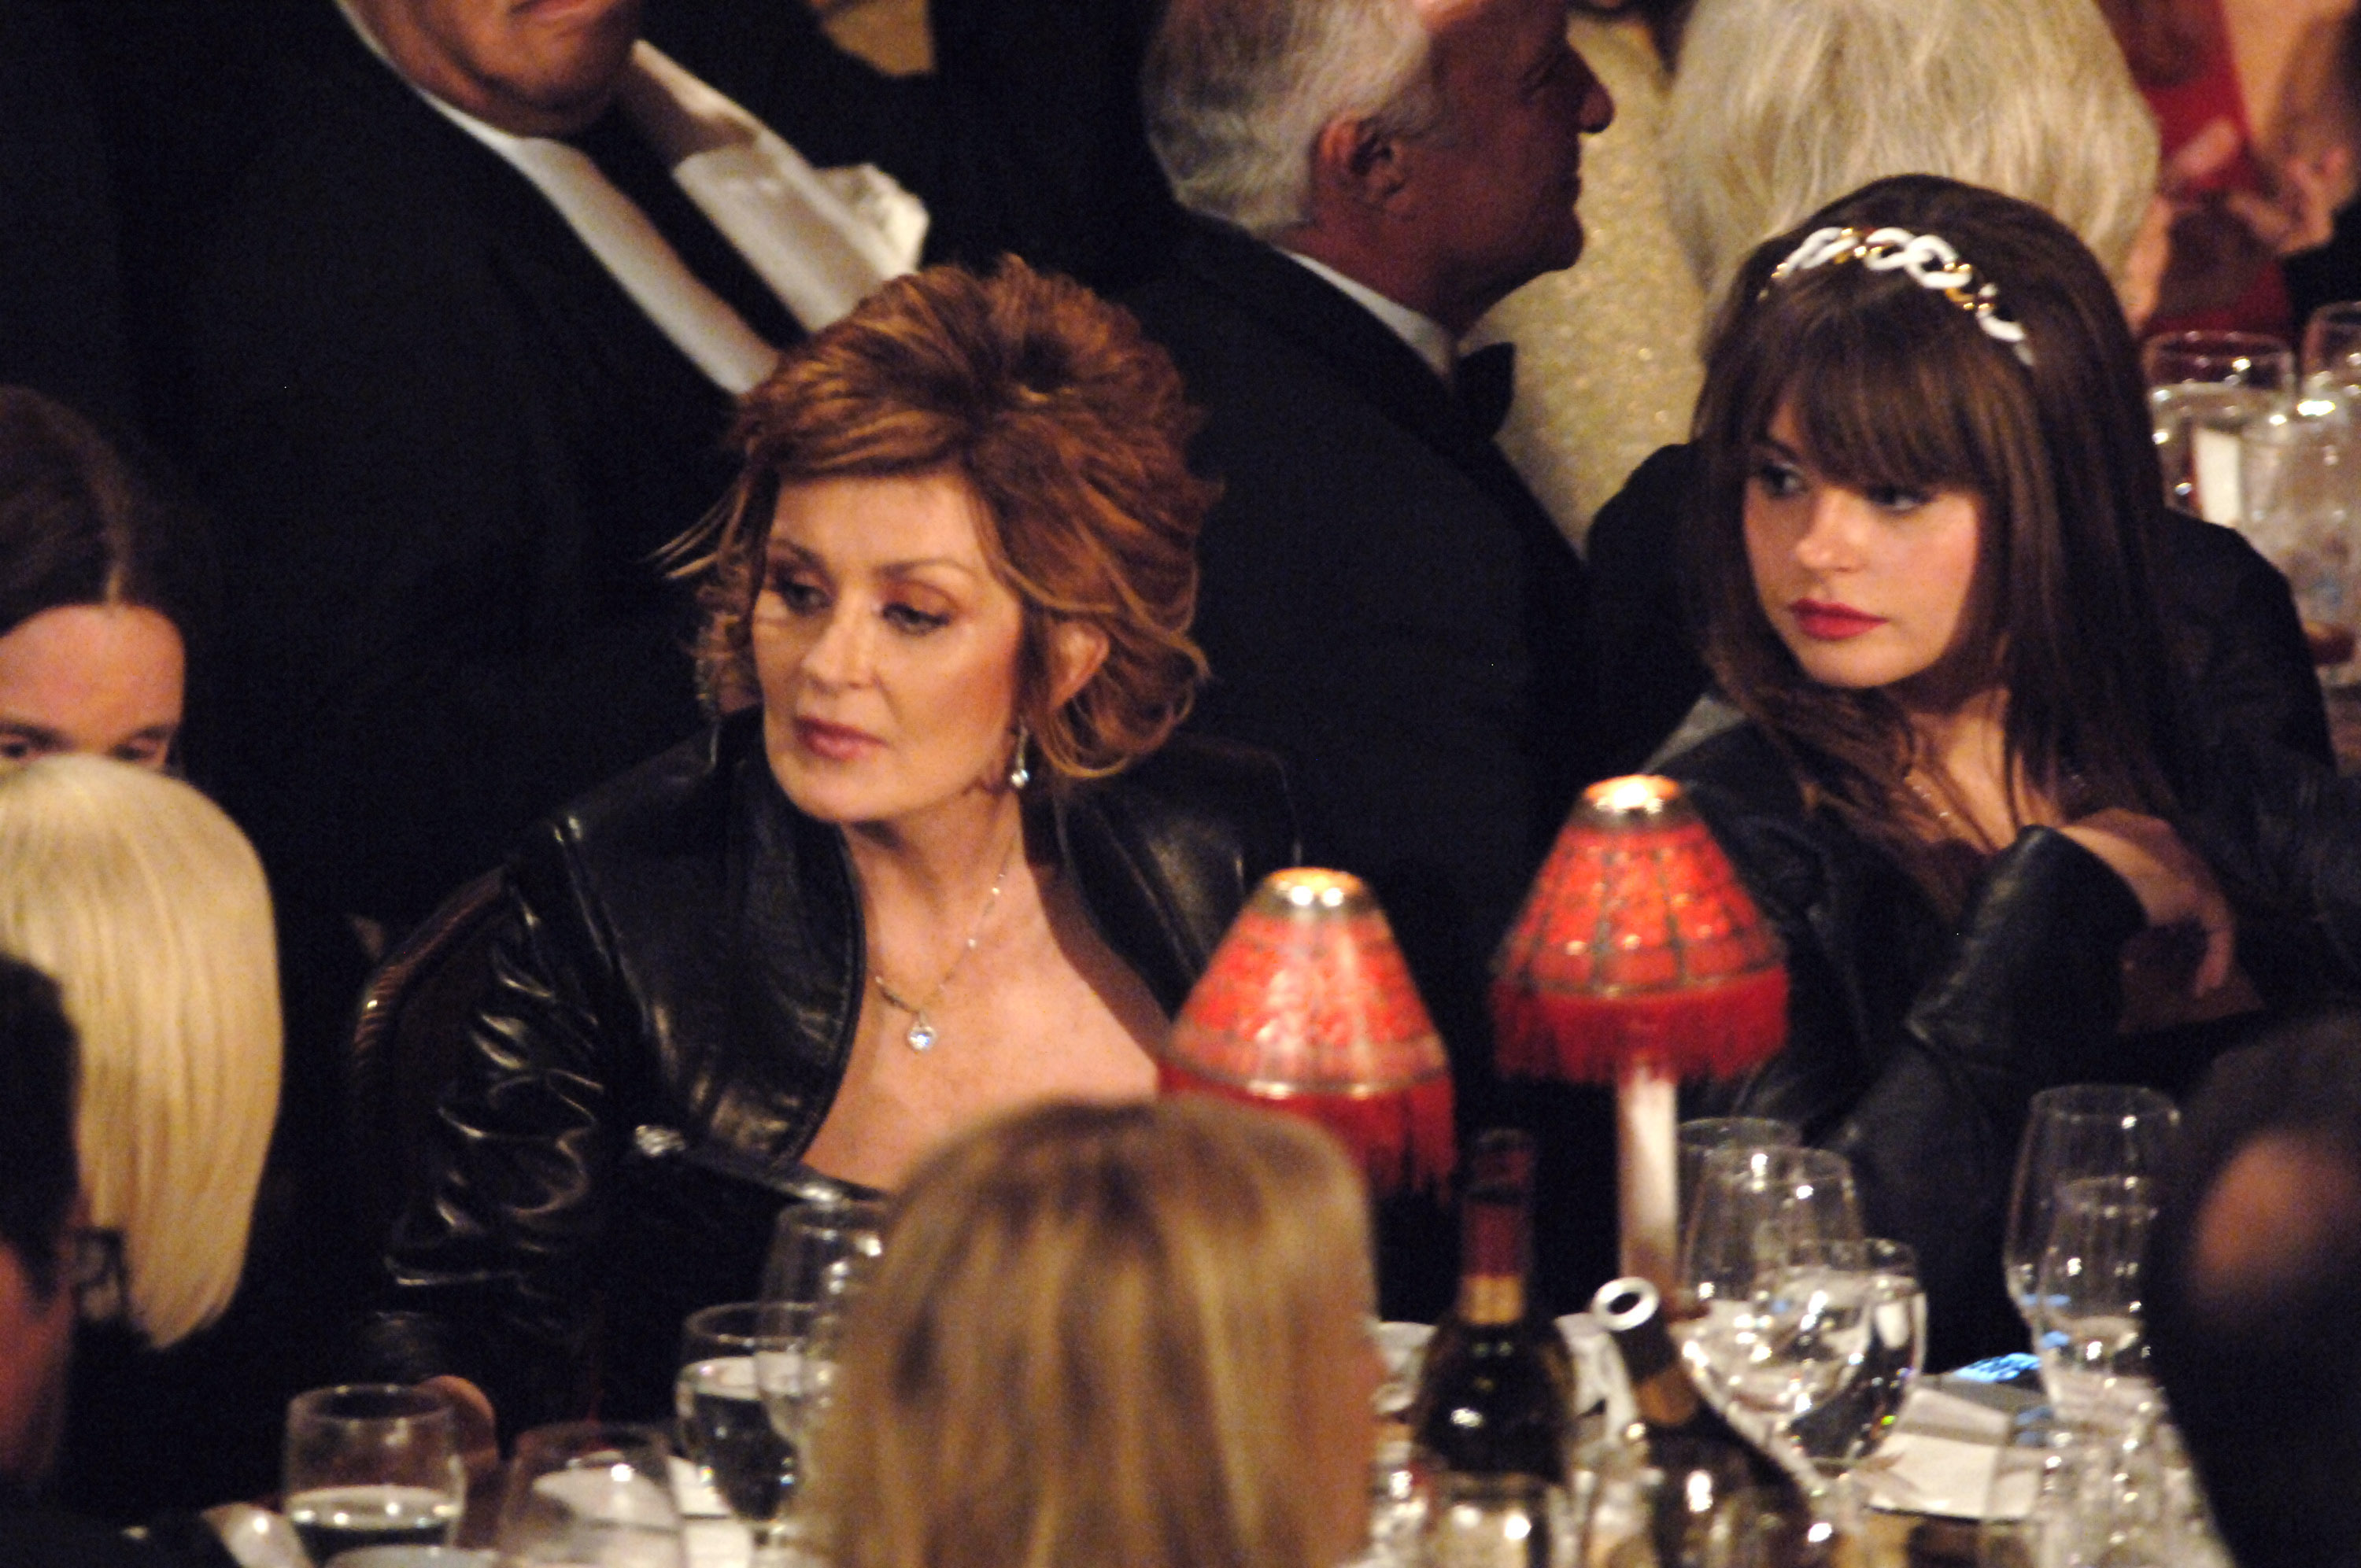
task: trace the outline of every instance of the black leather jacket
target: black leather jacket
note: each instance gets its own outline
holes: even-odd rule
[[[1963,914],[1948,921],[1893,861],[1826,813],[1807,815],[1790,769],[1760,729],[1748,723],[1701,744],[1671,763],[1786,948],[1792,993],[1787,1048],[1748,1076],[1689,1091],[1686,1113],[1775,1115],[1799,1123],[1808,1141],[1850,1158],[1871,1232],[1909,1242],[1918,1252],[1930,1307],[1929,1365],[1943,1366],[2025,1345],[2025,1332],[2005,1297],[1999,1259],[2015,1157],[2030,1095],[2055,1083],[2136,1080],[2152,1036],[2120,1042],[2122,945],[2147,923],[2131,889],[2099,860],[2057,831],[2033,828],[1991,861]],[[2306,757],[2238,738],[2191,747],[2176,769],[2182,835],[2213,869],[2239,914],[2239,959],[2275,1013],[2350,989],[2361,969],[2361,783],[2338,779]],[[2268,1013],[2213,1038],[2234,1043],[2268,1021]]]
[[[512,859],[490,990],[474,1018],[467,1061],[444,1097],[429,1185],[415,1192],[389,1248],[394,1306],[364,1327],[376,1374],[408,1380],[455,1371],[487,1387],[509,1429],[581,1412],[595,1387],[601,1414],[638,1420],[668,1414],[680,1320],[696,1306],[755,1295],[773,1219],[804,1178],[799,1159],[832,1103],[855,1033],[865,970],[863,920],[841,833],[796,811],[775,783],[762,747],[757,714],[734,718],[601,788],[535,831]],[[1054,812],[1058,845],[1100,933],[1169,1013],[1177,1011],[1244,899],[1261,877],[1296,859],[1295,825],[1280,765],[1260,751],[1183,736],[1118,777],[1078,791]]]

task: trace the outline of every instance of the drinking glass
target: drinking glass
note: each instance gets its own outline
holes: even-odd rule
[[[1927,1303],[1915,1253],[1907,1245],[1883,1237],[1864,1240],[1858,1255],[1864,1327],[1852,1370],[1836,1397],[1794,1423],[1799,1442],[1823,1474],[1843,1476],[1873,1453],[1894,1425],[1912,1383],[1923,1369],[1927,1323]]]
[[[431,1389],[397,1385],[345,1385],[306,1391],[290,1403],[282,1474],[286,1513],[313,1563],[323,1563],[340,1551],[373,1545],[451,1543],[463,1510],[467,1488],[453,1408]]]
[[[2143,365],[2168,502],[2216,522],[2235,525],[2241,518],[2238,438],[2247,422],[2271,412],[2294,391],[2296,381],[2295,357],[2285,342],[2262,334],[2217,332],[2182,332],[2152,338],[2143,347]]]
[[[2348,402],[2361,398],[2361,302],[2350,301],[2326,303],[2315,309],[2306,322],[2301,345],[2301,361],[2307,391],[2319,393]]]
[[[1697,1118],[1682,1122],[1677,1129],[1678,1188],[1678,1215],[1684,1230],[1694,1209],[1697,1188],[1701,1179],[1707,1157],[1718,1148],[1795,1147],[1803,1143],[1797,1124],[1782,1118],[1740,1117]]]
[[[2006,1286],[2037,1343],[2042,1332],[2036,1277],[2048,1240],[2056,1189],[2060,1182],[2086,1176],[2160,1176],[2180,1115],[2169,1098],[2155,1091],[2128,1085],[2062,1085],[2034,1095],[2014,1178],[2004,1244]]]
[[[769,1418],[757,1380],[757,1356],[784,1353],[785,1342],[761,1332],[762,1305],[755,1301],[710,1305],[690,1315],[684,1324],[680,1372],[675,1387],[679,1440],[684,1455],[698,1465],[705,1479],[753,1533],[758,1549],[778,1545],[796,1480],[795,1451]]]
[[[495,1540],[503,1564],[566,1564],[611,1568],[686,1568],[681,1523],[670,1488],[668,1446],[661,1427],[582,1420],[533,1429],[520,1436]]]
[[[1528,1475],[1471,1475],[1450,1474],[1439,1477],[1421,1541],[1425,1568],[1553,1568],[1567,1556],[1574,1531],[1563,1491]]]
[[[1834,1398],[1855,1372],[1866,1336],[1859,1207],[1848,1163],[1835,1153],[1809,1148],[1721,1149],[1708,1156],[1686,1248],[1683,1280],[1699,1314],[1683,1331],[1683,1355],[1703,1391],[1785,1464],[1824,1511],[1830,1505],[1829,1489],[1791,1431],[1795,1423]]]
[[[2091,1176],[2060,1182],[2037,1282],[2041,1324],[2037,1345],[2043,1381],[2058,1417],[2071,1429],[2085,1429],[2114,1420],[2120,1404],[2146,1399],[2146,1357],[2142,1319],[2144,1255],[2156,1211],[2152,1179],[2136,1176]],[[2137,1380],[2126,1390],[2118,1387],[2125,1378]]]
[[[871,1200],[833,1199],[799,1203],[781,1212],[766,1264],[760,1328],[766,1345],[756,1356],[757,1382],[774,1430],[801,1455],[832,1395],[838,1345],[851,1311],[883,1251],[884,1204]]]
[[[2345,401],[2314,400],[2286,408],[2249,423],[2241,438],[2242,533],[2288,579],[2301,617],[2323,644],[2350,648],[2361,620],[2361,429],[2356,426],[2353,409]],[[2353,672],[2349,657],[2322,674],[2331,684],[2346,684]]]

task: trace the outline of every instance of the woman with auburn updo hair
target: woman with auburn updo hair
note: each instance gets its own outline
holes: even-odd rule
[[[775,1211],[813,1184],[893,1190],[943,1136],[991,1113],[1049,1097],[1129,1102],[1153,1092],[1152,1050],[1252,886],[1295,858],[1294,823],[1278,763],[1257,752],[1172,736],[1203,669],[1188,630],[1197,581],[1193,545],[1211,489],[1186,471],[1182,446],[1195,422],[1170,361],[1120,310],[1011,259],[988,280],[944,267],[895,281],[790,355],[744,401],[736,433],[744,468],[716,520],[691,543],[708,612],[701,664],[719,721],[705,734],[599,789],[530,836],[507,868],[507,908],[464,1066],[442,1100],[437,1146],[390,1246],[396,1300],[368,1331],[382,1371],[410,1382],[438,1374],[471,1406],[488,1390],[504,1421],[525,1426],[585,1409],[630,1419],[668,1412],[680,1319],[697,1306],[753,1296]]]
[[[846,1344],[833,1411],[814,1442],[812,1519],[819,1554],[838,1568],[1057,1568],[1093,1563],[1152,1568],[1252,1563],[1258,1568],[1333,1568],[1364,1543],[1378,1362],[1366,1326],[1373,1299],[1365,1197],[1357,1176],[1329,1137],[1306,1123],[1186,1096],[1142,1106],[1046,1105],[975,1129],[941,1148],[900,1199],[880,1266]]]
[[[1671,763],[1787,945],[1792,992],[1787,1048],[1751,1077],[1702,1092],[1697,1113],[1786,1116],[1853,1161],[1870,1228],[1917,1247],[1929,1296],[1933,1360],[1947,1365],[2024,1343],[2002,1288],[2001,1228],[2015,1148],[2030,1093],[2053,1083],[2127,1078],[2174,1087],[2271,1004],[2352,977],[2361,885],[2352,809],[2313,762],[2213,722],[2186,702],[2153,586],[2162,495],[2135,346],[2104,270],[2058,221],[2028,203],[1928,175],[1871,183],[1756,250],[1739,274],[1713,342],[1695,429],[1706,480],[1684,543],[1708,663],[1746,722]]]

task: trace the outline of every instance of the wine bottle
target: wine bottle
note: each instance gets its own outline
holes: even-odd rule
[[[1656,1286],[1637,1277],[1610,1280],[1595,1294],[1591,1315],[1608,1332],[1622,1357],[1638,1416],[1636,1433],[1656,1475],[1649,1529],[1658,1568],[1728,1568],[1734,1564],[1795,1561],[1793,1533],[1809,1516],[1793,1479],[1701,1398],[1674,1344]]]
[[[1572,1442],[1570,1357],[1554,1325],[1533,1309],[1530,1283],[1532,1146],[1530,1137],[1515,1131],[1483,1134],[1470,1160],[1470,1179],[1462,1201],[1462,1275],[1458,1299],[1432,1339],[1411,1414],[1414,1468],[1425,1478],[1529,1476],[1548,1488],[1563,1488],[1568,1477]]]

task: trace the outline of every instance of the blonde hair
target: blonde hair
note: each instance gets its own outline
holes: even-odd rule
[[[1367,1311],[1371,1298],[1366,1203],[1359,1179],[1331,1138],[1305,1123],[1210,1101],[1180,1099],[1119,1107],[1052,1103],[963,1134],[929,1161],[906,1191],[842,1366],[837,1409],[856,1413],[819,1433],[814,1508],[834,1568],[1318,1567],[1323,1498],[1306,1441],[1323,1391],[1305,1385],[1342,1317]]]
[[[221,809],[187,784],[106,758],[60,754],[0,774],[0,946],[52,976],[81,1040],[81,1090],[77,1120],[82,1186],[93,1225],[119,1232],[125,1247],[127,1319],[153,1345],[170,1345],[220,1315],[236,1290],[254,1201],[276,1113],[280,1071],[281,1024],[271,907],[259,861]]]
[[[1932,172],[2033,203],[2071,228],[2119,282],[2156,183],[2158,139],[2153,120],[2093,0],[1700,0],[1686,27],[1669,104],[1664,151],[1672,220],[1712,311],[1750,251],[1820,207],[1880,177]]]

